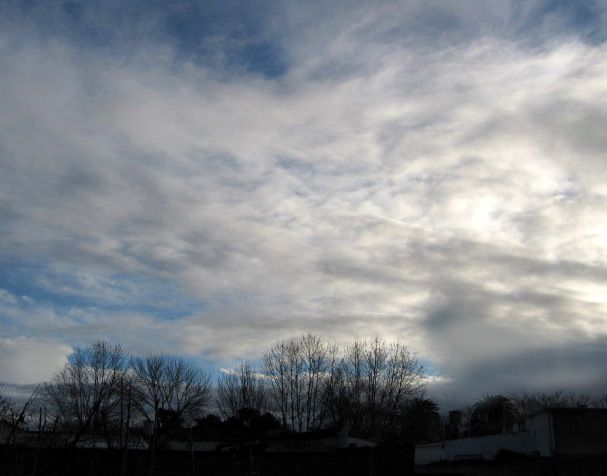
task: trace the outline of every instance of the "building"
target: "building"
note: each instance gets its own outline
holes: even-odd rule
[[[447,440],[441,443],[425,444],[416,446],[415,463],[421,465],[443,461],[456,461],[476,459],[493,460],[502,451],[545,457],[587,457],[607,455],[607,409],[569,408],[551,408],[526,419],[519,431],[485,436]]]

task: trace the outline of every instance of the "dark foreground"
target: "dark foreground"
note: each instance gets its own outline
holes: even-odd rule
[[[294,476],[407,476],[411,475],[512,476],[607,476],[607,457],[563,458],[503,458],[495,462],[477,461],[462,461],[413,467],[411,452],[406,449],[374,448],[336,451],[332,452],[269,452],[241,449],[223,452],[208,452],[128,450],[118,450],[70,448],[20,447],[9,445],[0,445],[0,476],[275,476],[283,475]]]
[[[522,459],[517,461],[507,460],[493,462],[481,461],[464,461],[448,463],[442,463],[416,467],[415,474],[429,476],[447,475],[458,476],[607,476],[607,456],[603,457],[565,458],[536,458]]]
[[[348,475],[357,476],[414,475],[412,449],[369,448],[328,452],[268,452],[243,449],[223,452],[198,452],[178,451],[120,450],[69,448],[19,447],[4,445],[0,447],[0,476],[216,476],[327,476]]]

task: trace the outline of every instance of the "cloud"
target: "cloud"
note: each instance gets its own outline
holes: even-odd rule
[[[357,336],[376,335],[402,340],[430,359],[451,388],[491,391],[503,387],[494,366],[479,366],[479,361],[514,361],[522,354],[545,372],[547,383],[568,379],[575,373],[540,364],[541,348],[571,356],[571,369],[592,367],[592,355],[573,352],[605,337],[605,199],[602,126],[606,118],[605,48],[588,12],[600,11],[600,3],[587,2],[572,21],[568,7],[550,7],[551,2],[482,2],[412,2],[352,5],[286,3],[278,9],[232,21],[222,9],[220,23],[230,23],[225,36],[212,18],[204,17],[214,33],[207,35],[190,25],[181,34],[171,33],[170,21],[181,21],[180,12],[156,10],[116,22],[111,1],[95,14],[89,5],[54,11],[45,29],[36,18],[47,8],[37,4],[26,19],[15,11],[0,40],[0,214],[3,308],[0,315],[5,342],[55,342],[38,347],[56,363],[67,347],[108,337],[135,352],[159,350],[205,356],[228,368],[236,358],[254,358],[275,340],[311,330],[343,342]],[[508,380],[513,387],[530,382],[523,366],[514,364]],[[22,364],[2,367],[0,379],[19,381]],[[266,64],[243,52],[254,45],[267,50]],[[183,4],[188,13],[205,16],[196,5]],[[470,375],[484,385],[469,386]]]
[[[509,395],[521,390],[532,392],[536,391],[547,392],[562,390],[577,393],[595,394],[603,391],[606,376],[603,368],[595,363],[604,359],[604,342],[602,338],[594,341],[565,345],[537,346],[532,350],[524,351],[510,355],[493,355],[484,360],[477,359],[457,373],[457,385],[448,380],[429,381],[428,385],[432,395],[440,401],[442,408],[454,408],[468,406],[483,395],[488,393]]]
[[[64,344],[37,338],[22,338],[0,338],[0,374],[5,381],[18,384],[32,384],[48,378],[63,366],[72,349]]]

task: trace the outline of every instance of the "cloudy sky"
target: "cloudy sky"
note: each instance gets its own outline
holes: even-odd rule
[[[340,342],[367,335],[402,340],[422,356],[433,379],[434,395],[469,398],[483,393],[541,388],[607,389],[607,18],[607,0],[495,0],[319,1],[6,1],[0,6],[0,381],[26,384],[49,378],[75,346],[104,338],[138,354],[160,350],[194,358],[210,368],[221,368],[243,358],[255,359],[274,341],[311,331]]]

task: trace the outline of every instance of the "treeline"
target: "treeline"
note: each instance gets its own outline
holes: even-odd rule
[[[105,439],[108,447],[119,447],[129,440],[129,430],[136,424],[147,428],[151,444],[156,444],[158,435],[168,428],[189,427],[219,418],[204,416],[215,409],[224,421],[237,419],[266,418],[286,430],[299,432],[333,428],[346,428],[352,435],[386,437],[399,434],[403,426],[402,416],[415,400],[419,400],[423,392],[424,378],[422,363],[401,343],[388,344],[378,339],[354,341],[351,345],[340,347],[312,334],[281,342],[266,351],[258,368],[247,362],[241,362],[235,369],[223,374],[214,383],[210,374],[187,359],[163,354],[153,354],[142,357],[130,356],[121,346],[98,342],[89,347],[76,349],[64,367],[49,381],[40,385],[27,403],[18,409],[5,398],[0,398],[0,408],[6,414],[10,414],[15,426],[29,417],[41,432],[61,432],[69,435],[69,444],[76,446],[85,436],[98,435]]]

